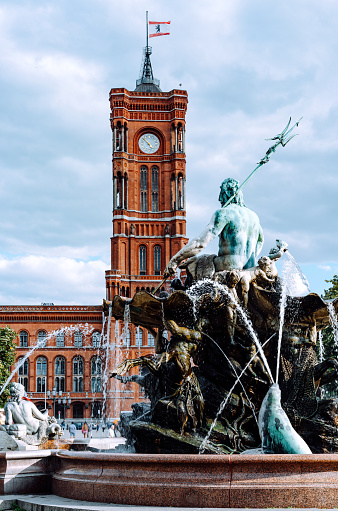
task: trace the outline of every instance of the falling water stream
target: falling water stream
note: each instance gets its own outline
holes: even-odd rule
[[[280,314],[279,331],[277,347],[276,374],[276,383],[278,383],[281,353],[281,347],[285,316],[285,311],[287,304],[287,296],[301,296],[310,293],[310,290],[308,282],[300,267],[288,250],[283,254],[282,263],[282,270],[281,274],[282,286],[280,304]]]
[[[95,370],[95,374],[96,378],[101,378],[99,386],[97,381],[93,384],[91,379],[90,388],[92,394],[91,407],[91,417],[93,420],[94,403],[96,399],[96,394],[101,387],[102,383],[102,372],[101,374],[102,368],[100,353],[100,350],[105,347],[105,335],[104,333],[107,320],[107,316],[102,311],[102,327],[100,335],[100,339],[97,345],[96,355]],[[98,365],[98,361],[100,361],[100,365]],[[92,370],[91,366],[91,373],[93,376]]]
[[[318,333],[319,351],[319,362],[321,362],[324,360],[325,356],[323,340],[322,335],[322,331],[319,331]]]
[[[332,302],[327,301],[326,303],[329,314],[330,325],[331,325],[333,333],[334,339],[334,345],[337,349],[338,347],[338,321],[336,313]]]
[[[268,373],[270,378],[271,382],[274,383],[270,367],[268,363],[264,352],[256,334],[254,330],[251,322],[242,306],[236,301],[235,303],[236,307],[241,319],[245,325],[249,333],[255,344]],[[205,279],[201,282],[197,283],[188,290],[187,293],[190,297],[192,299],[193,303],[196,302],[200,295],[197,296],[197,292],[198,286],[205,285],[212,286],[216,291],[217,289],[227,295],[233,302],[233,298],[230,293],[227,287],[219,283],[213,281],[209,279]],[[196,306],[194,308],[195,317],[197,317]]]
[[[107,322],[107,328],[106,341],[104,346],[106,351],[105,354],[105,362],[104,371],[102,377],[102,382],[103,402],[102,407],[101,418],[104,419],[107,405],[108,381],[108,369],[110,357],[110,351],[111,347],[110,338],[110,331],[112,312],[112,307],[110,304],[109,308],[109,312]]]
[[[258,426],[258,422],[254,407],[246,392],[245,388],[240,379],[242,375],[249,366],[249,365],[253,360],[255,358],[256,354],[251,358],[249,362],[242,371],[239,376],[234,366],[231,361],[216,341],[209,335],[202,331],[201,333],[209,338],[219,349],[231,367],[237,379],[236,378],[236,383],[240,384],[245,395],[245,396],[249,403],[253,413],[253,415]]]
[[[243,389],[244,388],[240,380],[242,376],[248,368],[249,366],[256,356],[256,353],[249,361],[238,376],[236,374],[237,378],[229,391],[227,395],[220,405],[214,420],[211,425],[207,434],[201,444],[199,448],[199,453],[202,454],[207,446],[208,441],[221,413],[222,413],[229,400],[231,396],[233,391],[238,383],[240,383]],[[252,409],[254,417],[258,426],[258,423],[256,415],[254,411],[253,406],[250,400],[248,400]],[[262,347],[263,348],[271,339],[275,334],[273,334],[270,338],[266,340]],[[226,356],[223,351],[222,352],[228,360]],[[244,389],[245,394],[246,394],[245,390]]]
[[[40,348],[44,348],[47,344],[48,340],[54,337],[58,334],[62,332],[68,334],[76,332],[80,330],[86,335],[91,334],[95,328],[91,327],[86,323],[84,326],[80,324],[75,326],[64,327],[60,329],[55,330],[47,334],[45,338],[39,341],[33,346],[29,350],[24,356],[20,358],[16,365],[14,369],[9,376],[0,390],[0,397],[3,392],[14,376],[36,349]]]

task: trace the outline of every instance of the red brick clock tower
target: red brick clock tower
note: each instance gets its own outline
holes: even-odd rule
[[[162,92],[159,86],[159,81],[154,78],[150,60],[151,48],[147,46],[144,52],[143,72],[141,77],[136,83],[136,89],[132,92],[124,88],[114,88],[110,90],[111,124],[113,139],[112,162],[113,194],[113,235],[111,239],[111,269],[106,272],[106,298],[110,300],[116,294],[132,297],[138,289],[153,290],[161,281],[164,270],[169,259],[187,243],[186,233],[185,190],[185,117],[188,100],[186,91],[176,89],[169,92]]]

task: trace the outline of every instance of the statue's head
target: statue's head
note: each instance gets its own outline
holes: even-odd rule
[[[226,178],[222,183],[220,187],[219,200],[221,203],[223,207],[229,199],[236,193],[239,187],[239,183],[236,179],[230,178]],[[240,190],[231,202],[233,204],[237,204],[244,207],[243,194]]]
[[[16,382],[12,382],[10,386],[10,394],[12,399],[18,400],[25,396],[25,389],[23,385],[19,383]]]
[[[267,256],[262,256],[258,261],[258,266],[264,271],[269,268],[270,268],[271,264],[271,259]]]
[[[238,272],[235,270],[231,270],[229,271],[228,271],[225,277],[225,282],[228,288],[233,288],[237,285],[240,280],[240,276]]]

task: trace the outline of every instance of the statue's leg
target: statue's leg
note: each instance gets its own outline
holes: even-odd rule
[[[180,434],[182,435],[184,434],[184,430],[188,420],[188,415],[186,407],[184,400],[183,400],[179,398],[177,401],[177,413],[181,428]]]

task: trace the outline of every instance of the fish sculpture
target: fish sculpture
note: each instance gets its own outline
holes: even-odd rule
[[[281,403],[281,392],[278,384],[274,383],[270,388],[263,400],[259,414],[258,422],[259,426],[259,431],[262,442],[262,451],[266,454],[313,454],[306,443],[301,437],[293,428],[288,417],[282,408]]]

